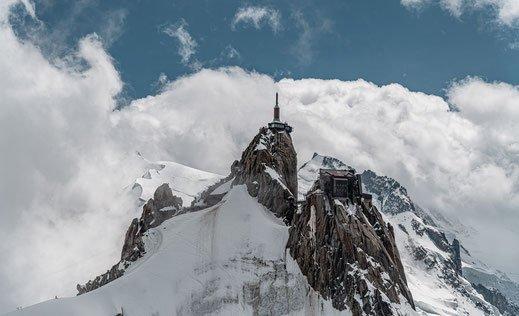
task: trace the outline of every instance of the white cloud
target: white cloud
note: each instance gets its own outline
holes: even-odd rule
[[[234,59],[240,59],[241,57],[241,55],[237,49],[236,49],[231,45],[227,45],[223,51],[222,51],[221,55],[225,58],[229,60]]]
[[[305,65],[311,63],[314,57],[313,42],[314,33],[308,22],[305,19],[301,12],[296,12],[292,15],[297,25],[300,30],[300,34],[293,48],[292,47],[292,52],[296,57],[300,63]]]
[[[121,91],[122,83],[111,58],[107,55],[96,35],[82,39],[72,61],[80,59],[91,66],[80,73],[71,62],[59,62],[60,68],[47,61],[38,47],[26,41],[19,41],[7,23],[7,13],[2,11],[3,18],[0,22],[0,71],[2,75],[0,79],[0,146],[2,154],[0,158],[0,231],[2,260],[0,274],[0,313],[19,305],[25,305],[58,295],[73,294],[75,282],[83,280],[89,275],[101,272],[118,257],[122,235],[129,218],[137,213],[132,200],[124,195],[123,185],[128,184],[139,172],[139,161],[133,161],[125,141],[114,137],[112,112],[115,106],[114,97]],[[108,226],[120,232],[109,233]]]
[[[464,13],[470,10],[491,10],[493,13],[496,21],[501,24],[508,27],[517,27],[519,24],[519,1],[515,0],[401,0],[401,4],[409,8],[422,8],[425,6],[432,4],[439,4],[444,9],[456,17],[460,17]]]
[[[114,42],[118,40],[123,33],[123,29],[128,11],[124,9],[118,9],[107,12],[103,20],[104,24],[100,31],[100,35],[103,40],[103,44],[107,47],[111,46]]]
[[[519,50],[519,41],[515,41],[517,42],[513,42],[509,44],[509,49],[514,50]]]
[[[233,19],[232,24],[233,29],[240,23],[247,24],[254,26],[256,29],[260,29],[265,24],[271,27],[274,32],[280,31],[282,27],[281,20],[281,15],[279,11],[275,9],[267,7],[257,6],[246,6],[238,9]]]
[[[201,66],[198,61],[191,61],[191,57],[196,53],[196,48],[198,45],[195,39],[193,39],[189,32],[186,29],[188,25],[186,21],[182,19],[181,21],[174,25],[169,25],[164,28],[163,32],[169,36],[177,39],[179,44],[178,49],[178,53],[181,57],[181,60],[184,65],[188,65],[195,69],[199,69]]]
[[[315,46],[315,41],[321,36],[323,32],[331,32],[332,28],[332,22],[326,18],[319,17],[312,24],[308,22],[304,15],[301,11],[294,11],[291,17],[295,21],[295,25],[300,31],[299,35],[295,43],[291,48],[292,54],[296,57],[300,64],[305,65],[310,64],[314,59],[316,53]]]
[[[518,87],[502,83],[488,83],[476,78],[469,78],[449,88],[448,99],[460,112],[453,112],[442,98],[411,91],[397,84],[379,87],[363,80],[351,81],[309,79],[275,81],[267,75],[247,72],[239,68],[206,69],[170,82],[163,76],[160,94],[133,101],[127,108],[116,112],[114,99],[123,85],[111,58],[94,35],[82,39],[73,60],[81,59],[89,68],[63,62],[59,68],[45,59],[38,46],[17,39],[4,18],[0,23],[0,125],[2,129],[0,133],[0,232],[2,260],[0,277],[0,308],[6,309],[59,295],[74,294],[74,284],[105,270],[118,257],[125,228],[131,218],[139,213],[132,197],[125,194],[125,187],[140,174],[142,166],[133,153],[138,150],[151,160],[172,160],[210,171],[226,173],[231,162],[239,156],[259,127],[270,120],[274,93],[279,90],[283,118],[295,127],[293,135],[300,163],[311,157],[313,151],[335,156],[360,169],[369,168],[400,180],[423,205],[456,214],[480,228],[482,248],[489,259],[503,269],[517,271],[518,253],[512,250],[519,240],[519,233],[513,224],[519,222],[519,150],[517,129],[519,96]],[[499,240],[506,233],[507,239]]]

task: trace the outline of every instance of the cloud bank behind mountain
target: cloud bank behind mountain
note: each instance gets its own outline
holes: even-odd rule
[[[9,15],[2,11],[0,25],[0,74],[0,149],[0,237],[4,241],[0,247],[4,259],[0,269],[0,292],[9,294],[0,296],[0,312],[58,295],[72,295],[76,284],[106,269],[118,256],[125,227],[138,212],[133,196],[126,194],[128,185],[143,171],[143,164],[134,153],[138,151],[151,160],[171,160],[209,171],[225,174],[231,162],[239,156],[259,127],[270,120],[274,94],[279,91],[282,115],[296,130],[293,135],[300,162],[310,158],[314,151],[339,158],[361,170],[368,168],[398,179],[422,205],[461,217],[477,228],[484,256],[501,269],[516,272],[519,254],[511,250],[519,240],[519,233],[513,223],[518,223],[519,193],[519,131],[514,125],[519,119],[519,88],[505,83],[490,83],[478,78],[468,78],[452,85],[448,91],[448,99],[411,91],[398,84],[379,86],[364,80],[349,81],[310,79],[276,81],[267,75],[246,71],[240,68],[203,69],[165,84],[158,94],[135,100],[119,111],[115,100],[124,86],[114,62],[95,35],[82,38],[76,51],[62,59],[49,61],[35,44],[17,38],[9,23]]]

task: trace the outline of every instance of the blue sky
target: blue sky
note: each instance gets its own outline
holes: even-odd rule
[[[155,93],[160,75],[165,74],[170,80],[191,72],[198,65],[206,68],[233,65],[271,75],[275,78],[335,78],[343,80],[362,78],[377,84],[400,83],[412,90],[442,95],[451,82],[470,76],[478,76],[489,81],[502,81],[514,84],[519,84],[519,29],[513,25],[505,25],[496,18],[496,10],[489,6],[481,9],[467,8],[457,14],[434,2],[424,5],[406,6],[397,0],[312,1],[247,2],[243,1],[105,1],[83,0],[81,1],[36,1],[36,9],[46,35],[52,34],[52,46],[44,42],[49,54],[63,54],[71,50],[81,37],[94,31],[102,37],[109,52],[112,56],[125,84],[125,97],[132,99]],[[187,63],[183,63],[179,52],[179,40],[164,30],[182,27],[196,45]],[[256,28],[252,20],[233,21],[240,10],[249,7],[264,8],[268,11]],[[274,27],[268,17],[275,13],[278,25]]]

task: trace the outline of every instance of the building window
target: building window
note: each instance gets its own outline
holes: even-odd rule
[[[348,180],[344,179],[334,179],[334,196],[339,197],[347,197],[348,195]]]

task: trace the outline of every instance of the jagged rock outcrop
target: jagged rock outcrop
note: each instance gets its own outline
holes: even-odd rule
[[[395,242],[393,227],[385,223],[377,209],[367,201],[346,205],[330,196],[320,188],[318,180],[309,192],[301,209],[295,216],[287,245],[291,255],[297,262],[302,272],[306,276],[311,287],[326,299],[330,299],[335,308],[341,310],[349,309],[355,315],[391,315],[396,314],[392,304],[408,304],[414,308],[413,300],[408,287],[404,271]]]
[[[478,268],[477,263],[472,266],[463,266],[463,276],[473,284],[481,284],[487,288],[492,288],[497,290],[505,296],[509,302],[519,307],[519,284],[510,279],[508,276],[500,271],[493,271],[485,266]],[[461,245],[460,244],[462,253],[467,259],[467,250]]]
[[[367,190],[374,195],[374,199],[377,199],[377,204],[380,208],[380,212],[387,214],[396,214],[409,211],[421,218],[429,225],[435,225],[434,221],[431,216],[412,201],[407,192],[406,188],[402,186],[399,182],[389,177],[376,175],[376,173],[370,170],[366,170],[361,175],[363,183]]]
[[[121,260],[124,261],[124,260],[132,262],[136,260],[141,257],[145,250],[144,247],[144,243],[142,240],[142,235],[139,233],[140,229],[139,220],[136,218],[134,218],[131,223],[125,235],[125,238],[121,254]]]
[[[127,231],[121,254],[121,261],[134,261],[142,256],[144,249],[144,244],[142,240],[142,237],[145,232],[151,228],[156,227],[166,220],[172,217],[182,209],[182,198],[172,195],[172,191],[168,184],[164,183],[156,189],[153,198],[148,200],[148,201],[143,207],[143,211],[140,219],[138,221],[135,217]]]
[[[76,287],[78,291],[78,295],[94,290],[120,277],[124,274],[124,270],[128,267],[130,263],[143,256],[145,249],[143,239],[144,234],[151,228],[156,227],[182,210],[182,199],[173,194],[168,184],[164,183],[155,190],[154,197],[145,204],[140,219],[133,219],[126,233],[124,243],[122,249],[120,261],[105,273],[99,276],[83,285],[78,284]]]
[[[455,267],[455,269],[458,275],[462,275],[462,264],[460,250],[460,245],[459,241],[455,238],[452,243],[451,252],[452,250],[452,259],[454,263]]]
[[[236,160],[231,166],[231,173],[226,177],[221,179],[198,194],[191,203],[191,205],[184,210],[187,212],[194,212],[214,205],[221,201],[224,196],[230,189],[236,173],[235,166],[239,163]]]
[[[89,280],[88,282],[83,285],[77,284],[76,288],[78,292],[78,295],[94,290],[120,277],[124,274],[124,269],[122,269],[119,263],[118,263],[105,273],[97,277],[93,280]]]
[[[435,245],[437,248],[445,252],[452,253],[453,249],[449,243],[444,233],[445,232],[440,231],[434,227],[423,223],[417,220],[413,219],[411,223],[414,231],[420,236],[427,235]]]
[[[509,302],[503,294],[498,290],[494,288],[488,288],[481,284],[473,284],[473,286],[476,290],[479,293],[483,296],[485,300],[494,306],[498,309],[500,313],[506,316],[514,316],[519,315],[519,306]]]
[[[245,184],[250,195],[257,198],[259,202],[270,210],[279,217],[290,223],[296,208],[297,190],[297,158],[290,134],[283,132],[272,131],[264,127],[257,134],[243,153],[241,159],[233,164],[232,169],[234,176],[233,185],[240,184]]]
[[[145,204],[143,208],[143,212],[140,220],[141,232],[143,232],[159,225],[167,219],[171,218],[174,214],[180,210],[182,206],[182,199],[172,194],[172,191],[168,184],[164,183],[155,190],[154,197]]]
[[[455,238],[451,246],[445,234],[434,226],[426,225],[424,220],[411,219],[411,227],[418,236],[427,236],[439,250],[440,250],[450,255],[447,258],[430,253],[422,247],[416,247],[413,251],[416,260],[422,260],[427,266],[431,268],[436,266],[441,267],[444,272],[444,279],[454,286],[457,286],[461,283],[457,276],[462,276],[462,267],[460,251],[460,242]],[[404,230],[407,235],[409,233]]]

